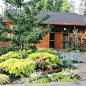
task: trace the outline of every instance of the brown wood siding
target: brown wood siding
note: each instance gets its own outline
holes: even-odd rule
[[[37,44],[36,43],[36,47],[39,48],[49,48],[49,34],[44,37],[42,38],[44,39],[39,41],[43,43]]]
[[[50,41],[54,41],[54,48],[58,49],[62,49],[63,37],[63,29],[61,33],[55,32],[50,32],[56,34],[53,36],[55,36],[54,40],[50,40],[50,33],[44,37],[43,36],[43,40],[39,40],[43,43],[37,44],[36,43],[36,47],[39,48],[49,48],[49,45]],[[82,28],[82,41],[83,43],[83,38],[85,38],[86,39],[85,33],[86,35],[86,31],[85,27],[86,25],[80,24],[82,25],[76,24],[67,24],[55,23],[51,23],[55,26],[81,26]],[[12,28],[12,24],[8,23],[10,22],[4,21],[2,22],[6,22],[7,26],[10,28]],[[8,44],[6,42],[2,43],[4,42],[0,43],[0,47],[2,45],[3,46],[7,46]],[[69,41],[70,43],[69,37],[70,33],[68,30],[68,48],[69,46]],[[12,38],[12,34],[9,33],[11,38]],[[10,43],[9,46],[11,43],[10,41]],[[58,47],[57,45],[58,42]],[[62,35],[59,35],[60,34]]]

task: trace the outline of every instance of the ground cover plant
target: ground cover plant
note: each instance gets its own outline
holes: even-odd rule
[[[79,59],[74,57],[68,56],[70,57],[66,57],[62,58],[62,59],[64,66],[70,66],[74,63],[81,63],[83,62]]]
[[[41,72],[39,77],[39,74],[35,72],[35,76],[33,76],[34,74],[33,72],[32,77],[33,75],[32,79],[31,76],[30,76],[26,78],[22,78],[13,82],[13,84],[17,84],[30,83],[50,83],[51,81],[64,82],[77,82],[78,80],[76,76],[77,75],[68,71],[61,71],[63,72],[56,73],[48,74],[44,76],[43,76]],[[37,77],[37,75],[38,75],[38,76]],[[34,78],[33,79],[33,77],[34,77]],[[35,77],[36,77],[36,78],[35,79]]]
[[[71,48],[67,48],[66,51],[69,52],[74,50]]]
[[[42,79],[38,79],[37,82],[40,83],[49,83],[51,81],[49,79],[45,78],[40,78]]]

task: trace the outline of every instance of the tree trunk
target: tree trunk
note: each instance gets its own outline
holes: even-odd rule
[[[20,45],[21,43],[21,49],[20,47],[21,51],[21,59],[22,61],[22,41],[19,42],[21,42]]]

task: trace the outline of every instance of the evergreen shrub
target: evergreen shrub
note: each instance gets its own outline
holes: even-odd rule
[[[9,59],[11,58],[8,57],[0,57],[0,63]]]
[[[35,52],[37,53],[30,54],[28,58],[30,58],[37,61],[37,62],[41,62],[40,65],[42,62],[43,61],[44,62],[44,66],[47,68],[51,68],[56,66],[57,67],[61,66],[62,65],[63,65],[61,58],[60,60],[59,57],[56,55],[45,52]]]
[[[7,84],[11,83],[10,82],[10,78],[6,75],[4,74],[0,74],[0,85]]]
[[[5,57],[14,58],[20,59],[21,55],[20,52],[15,52],[11,51],[7,53],[1,56],[1,57]],[[23,59],[27,58],[28,57],[28,53],[24,51],[23,50],[22,55]]]
[[[36,68],[36,64],[33,60],[27,59],[19,60],[21,59],[10,59],[4,62],[0,63],[0,67],[2,67],[5,72],[10,74],[10,76],[19,77],[23,77],[27,76],[31,73],[34,72],[35,68]]]
[[[54,50],[50,49],[42,48],[38,48],[38,50],[36,51],[41,52],[47,52],[52,54],[56,54],[56,52]]]

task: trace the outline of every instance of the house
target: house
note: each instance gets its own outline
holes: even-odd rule
[[[50,18],[45,22],[50,23],[54,26],[54,27],[50,33],[44,37],[43,36],[43,40],[40,41],[43,43],[37,44],[35,45],[39,48],[47,48],[52,47],[56,49],[65,49],[69,47],[70,47],[71,43],[74,42],[70,37],[70,34],[74,32],[73,31],[74,27],[78,28],[78,31],[81,31],[82,35],[81,41],[83,41],[83,37],[85,40],[86,36],[86,28],[85,30],[86,26],[86,16],[84,15],[80,15],[75,13],[71,13],[57,12],[52,12],[52,14]],[[49,11],[42,11],[37,15],[39,16],[43,15],[41,16],[43,17],[50,13]],[[12,24],[11,24],[8,22],[6,17],[4,17],[3,22],[6,22],[7,26],[12,28]],[[8,11],[11,13],[15,13],[18,12],[14,9],[9,9]],[[10,37],[12,37],[12,34],[10,34]],[[40,17],[39,21],[41,19]]]

